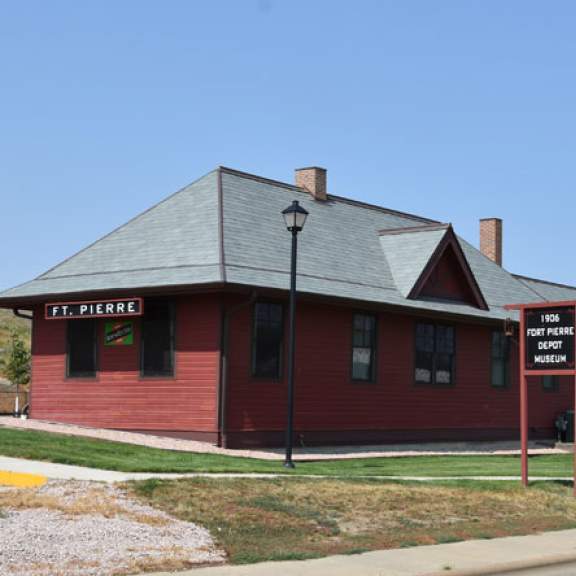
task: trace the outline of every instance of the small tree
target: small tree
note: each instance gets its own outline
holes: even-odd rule
[[[30,382],[31,360],[31,355],[24,342],[14,331],[11,335],[11,339],[7,357],[4,362],[3,371],[9,381],[16,385],[16,392],[15,413],[16,415],[20,412],[19,401],[20,386],[25,386]]]

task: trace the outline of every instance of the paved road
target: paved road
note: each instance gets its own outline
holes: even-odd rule
[[[511,572],[494,574],[493,576],[576,576],[576,563],[572,563],[568,564],[563,564],[554,566]]]
[[[373,576],[472,576],[576,576],[576,529],[528,536],[488,540],[482,540],[390,550],[373,551],[355,556],[337,556],[305,561],[267,562],[257,564],[200,568],[187,572],[182,572],[181,576]],[[171,576],[168,572],[149,576]],[[532,566],[550,566],[536,570]],[[561,567],[558,562],[565,562]]]

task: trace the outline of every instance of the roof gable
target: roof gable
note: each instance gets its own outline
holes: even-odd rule
[[[388,263],[397,288],[404,298],[408,298],[416,283],[422,274],[446,232],[447,224],[438,225],[411,227],[403,229],[380,230],[380,243]]]
[[[410,298],[429,298],[468,303],[486,310],[488,306],[451,226],[449,226],[434,252],[408,296]]]

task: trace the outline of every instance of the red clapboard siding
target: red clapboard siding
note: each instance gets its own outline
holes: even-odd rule
[[[133,346],[107,347],[103,345],[104,320],[98,320],[99,348],[99,373],[95,379],[66,379],[66,321],[45,321],[40,309],[35,314],[33,333],[34,358],[32,376],[31,417],[90,426],[142,430],[217,432],[217,398],[219,367],[220,309],[219,298],[215,294],[176,298],[176,341],[175,374],[173,378],[140,378],[139,366],[140,320],[135,320],[135,341]]]
[[[517,352],[513,358],[513,380],[507,389],[494,389],[490,382],[491,360],[491,328],[483,325],[453,323],[456,330],[456,378],[453,387],[430,387],[414,384],[415,317],[384,312],[378,314],[378,379],[376,383],[352,382],[351,377],[351,346],[353,309],[301,301],[298,308],[297,321],[295,407],[295,429],[299,431],[346,430],[428,430],[465,429],[490,430],[517,429],[519,420],[519,394],[517,376]],[[285,426],[287,389],[285,374],[280,382],[252,378],[250,368],[251,311],[246,307],[232,318],[230,332],[230,373],[228,389],[228,431],[282,430]],[[539,378],[530,384],[530,427],[552,429],[557,414],[572,406],[572,382],[563,378],[558,392],[544,392]]]
[[[491,327],[456,322],[456,359],[455,384],[451,387],[429,387],[413,384],[416,316],[378,312],[378,336],[377,383],[364,383],[351,381],[351,348],[353,308],[301,300],[297,315],[295,429],[302,432],[347,431],[420,432],[420,436],[434,440],[434,431],[452,430],[456,439],[460,431],[478,431],[478,438],[485,432],[518,430],[519,398],[517,375],[517,351],[513,363],[513,381],[507,389],[495,389],[490,386]],[[144,379],[139,376],[139,323],[136,319],[135,345],[122,347],[99,347],[100,371],[96,379],[65,379],[66,322],[62,321],[44,321],[38,312],[33,327],[33,367],[31,395],[31,416],[35,418],[101,427],[172,432],[213,433],[217,431],[220,322],[221,295],[180,296],[177,300],[176,373],[174,378]],[[252,310],[250,306],[238,307],[236,298],[227,299],[227,306],[234,311],[230,316],[227,398],[227,431],[232,433],[281,431],[285,428],[287,388],[285,374],[280,381],[256,379],[251,376],[251,354]],[[558,413],[571,407],[573,382],[564,377],[557,392],[544,392],[539,378],[530,382],[530,428],[550,431]],[[100,339],[104,329],[99,326]]]

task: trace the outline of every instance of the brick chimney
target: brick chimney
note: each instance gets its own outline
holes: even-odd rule
[[[308,167],[308,168],[295,169],[295,180],[296,186],[306,189],[312,196],[315,200],[324,201],[327,199],[327,182],[326,169],[319,167]]]
[[[497,218],[480,219],[480,249],[483,254],[496,263],[501,266],[502,264],[502,244],[503,224],[501,219]]]

